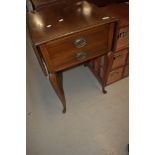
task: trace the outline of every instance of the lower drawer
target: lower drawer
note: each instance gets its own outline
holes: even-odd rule
[[[125,65],[128,53],[128,49],[126,49],[121,51],[120,51],[114,54],[114,56],[113,60],[114,58],[113,62],[112,69],[114,69],[122,66]]]
[[[106,85],[107,83],[107,85],[121,79],[122,78],[123,68],[124,67],[120,68],[119,68],[110,72],[108,78]]]
[[[126,65],[124,69],[123,77],[125,77],[129,75],[129,65]]]

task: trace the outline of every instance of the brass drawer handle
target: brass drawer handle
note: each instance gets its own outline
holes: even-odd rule
[[[123,31],[125,32],[120,32],[118,35],[118,39],[121,38],[126,37],[128,35],[128,31]]]
[[[122,58],[123,57],[123,53],[122,55],[120,54],[115,56],[114,57],[113,59],[115,60],[117,58]]]
[[[75,47],[79,48],[84,47],[87,43],[85,38],[79,38],[75,40],[74,43]]]
[[[75,54],[77,55],[75,56],[77,60],[84,60],[85,59],[87,54],[84,52],[80,52]]]
[[[110,75],[113,76],[118,75],[119,74],[118,70],[117,72],[114,72]]]

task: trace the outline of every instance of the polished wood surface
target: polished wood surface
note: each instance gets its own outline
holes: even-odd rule
[[[56,5],[43,8],[35,12],[27,12],[27,23],[32,42],[33,47],[37,56],[38,60],[42,67],[45,74],[48,78],[63,106],[63,113],[67,112],[66,111],[66,102],[63,87],[62,75],[63,71],[71,67],[82,64],[86,64],[87,62],[96,58],[103,55],[104,57],[104,65],[103,69],[104,75],[101,82],[102,88],[103,93],[106,93],[105,88],[106,83],[108,76],[112,63],[111,59],[116,48],[116,44],[118,25],[119,19],[116,17],[108,15],[104,8],[99,8],[96,6],[85,1],[73,3],[65,6],[61,4],[56,4]]]
[[[111,22],[116,20],[116,18],[110,17],[108,15],[104,9],[101,9],[92,4],[91,4],[86,1],[82,1],[82,2],[72,4],[65,6],[61,4],[49,7],[44,8],[34,13],[30,12],[27,13],[27,23],[31,35],[32,41],[34,45],[37,45],[53,40],[72,34],[91,28]]]
[[[55,41],[51,41],[47,43],[40,46],[43,52],[42,53],[45,59],[47,60],[50,72],[60,71],[66,68],[68,68],[76,65],[86,61],[102,55],[107,53],[107,52],[111,50],[112,46],[112,42],[109,42],[109,40],[112,40],[114,31],[114,27],[114,23],[111,23],[112,27],[108,24],[84,31]],[[86,44],[84,47],[78,48],[74,45],[74,41],[79,38],[82,38],[80,37],[85,38],[86,42]],[[79,53],[84,53],[85,55],[84,57],[80,58],[78,58]],[[111,29],[113,30],[113,34],[109,34]]]
[[[102,11],[107,13],[107,15],[116,17],[120,19],[120,25],[121,29],[123,27],[125,27],[129,25],[129,4],[127,3],[120,3],[118,4],[114,4],[108,5],[104,7],[101,9]]]
[[[62,3],[64,5],[66,5],[70,3],[80,2],[80,0],[27,0],[27,5],[29,6],[27,6],[29,11],[35,11],[33,10],[39,11],[37,10],[44,8],[42,7],[46,7],[50,5],[50,6]],[[88,0],[88,2],[90,2],[100,7],[102,7],[108,5],[112,3],[116,3],[127,2],[130,0]]]
[[[129,0],[89,0],[89,2],[91,2],[95,4],[100,7],[103,7],[107,5],[115,4],[116,3],[129,2]]]
[[[60,3],[64,5],[71,3],[73,3],[78,1],[80,0],[28,0],[29,2],[30,4],[31,2],[32,7],[33,8],[29,10],[31,11],[35,11],[33,10],[38,11],[40,9],[44,8],[42,7],[55,6],[56,4],[60,4]]]

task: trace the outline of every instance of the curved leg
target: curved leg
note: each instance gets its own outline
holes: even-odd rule
[[[63,81],[62,72],[57,72],[59,73],[52,73],[49,75],[49,79],[55,91],[61,102],[63,106],[63,113],[66,113],[66,103],[63,87]]]
[[[104,89],[102,86],[102,92],[105,94],[108,92],[106,91],[104,86]]]
[[[88,66],[88,62],[86,62],[85,64],[84,62],[84,67],[87,67]]]
[[[102,83],[102,91],[105,95],[107,92],[105,89],[106,84],[108,77],[108,75],[111,69],[113,61],[113,52],[110,52],[104,56],[104,77]]]

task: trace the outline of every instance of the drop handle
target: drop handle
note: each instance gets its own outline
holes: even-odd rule
[[[118,35],[118,39],[124,37],[126,37],[128,33],[129,32],[123,31],[125,32],[120,32]]]
[[[78,48],[84,47],[87,43],[85,38],[79,38],[75,40],[74,43],[75,47]]]
[[[123,55],[116,55],[116,57],[115,55],[113,59],[115,60],[117,58],[122,58]]]
[[[114,72],[110,75],[113,76],[118,75],[120,73],[118,72]]]
[[[84,60],[85,59],[87,54],[84,52],[79,52],[78,54],[77,52],[75,56],[77,60]]]

